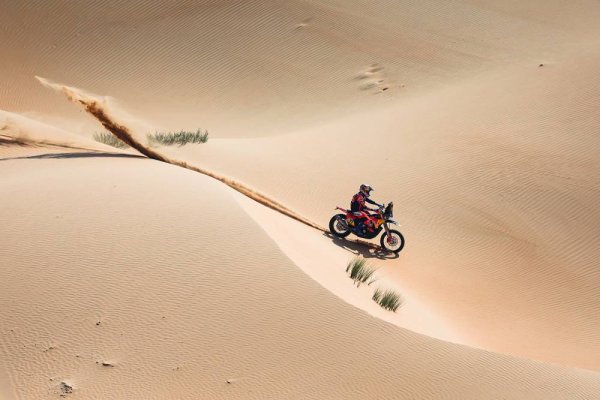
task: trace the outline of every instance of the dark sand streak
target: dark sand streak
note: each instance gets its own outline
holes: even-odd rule
[[[83,147],[66,144],[62,144],[54,142],[47,140],[36,140],[27,138],[19,137],[14,137],[6,135],[0,135],[0,147],[4,146],[37,147],[51,147],[78,150],[86,150],[94,152],[99,152],[99,150]]]
[[[281,204],[233,180],[213,173],[207,170],[193,166],[183,161],[169,158],[143,145],[132,136],[127,127],[116,123],[109,117],[101,106],[96,102],[91,102],[79,99],[78,102],[82,104],[86,110],[100,121],[104,127],[124,142],[144,155],[150,158],[194,171],[206,175],[219,181],[265,206],[277,211],[318,230],[324,232],[328,230],[297,214]]]
[[[60,91],[67,96],[70,101],[82,105],[85,110],[93,116],[110,132],[127,144],[149,158],[171,164],[197,172],[215,179],[225,184],[238,192],[255,201],[267,207],[291,218],[308,226],[325,233],[329,233],[327,229],[303,217],[276,201],[232,179],[219,175],[207,170],[189,164],[183,161],[169,158],[150,148],[139,142],[125,125],[121,125],[113,120],[98,101],[84,98],[76,93],[77,89],[71,88],[63,85],[51,84],[42,78],[38,78],[42,84],[53,88]],[[352,242],[376,249],[380,249],[380,247],[372,243],[362,240],[353,240]]]

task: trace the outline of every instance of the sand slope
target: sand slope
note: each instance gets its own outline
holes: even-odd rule
[[[336,205],[346,205],[359,182],[366,181],[377,187],[376,200],[396,200],[398,217],[410,242],[399,262],[386,262],[387,272],[401,284],[410,287],[462,329],[468,343],[497,351],[594,369],[600,368],[596,355],[600,350],[600,298],[596,290],[600,277],[596,269],[600,246],[598,202],[600,198],[598,147],[600,82],[595,72],[600,64],[599,54],[582,51],[545,66],[519,65],[488,73],[376,113],[367,112],[297,134],[274,138],[213,140],[202,146],[165,150],[258,188],[316,221],[326,224]]]
[[[3,257],[1,303],[2,359],[7,360],[15,392],[23,399],[53,397],[59,395],[58,382],[65,381],[74,387],[73,398],[420,398],[574,398],[591,399],[600,389],[600,377],[594,373],[510,358],[441,342],[405,331],[371,317],[337,299],[297,269],[236,203],[227,189],[197,174],[148,160],[130,158],[82,157],[76,154],[50,159],[2,160],[2,217]]]
[[[49,147],[68,149],[81,149],[105,151],[110,151],[114,150],[113,148],[73,133],[22,115],[0,110],[0,145],[5,145],[2,152],[5,157],[11,154],[17,154],[21,151],[20,147],[27,147],[24,153],[31,154],[34,147],[43,147],[46,153]]]
[[[158,0],[110,0],[101,2],[39,2],[34,5],[9,0],[0,16],[0,52],[4,55],[0,73],[4,78],[0,90],[0,109],[18,112],[33,112],[70,130],[91,134],[97,127],[81,114],[39,87],[32,77],[38,75],[116,97],[139,116],[147,118],[157,127],[173,129],[204,127],[217,137],[274,135],[307,127],[411,97],[472,75],[521,60],[536,64],[553,61],[554,56],[598,37],[600,8],[595,0],[506,2],[429,0],[420,2],[389,0],[374,2],[361,0],[277,1],[178,0],[166,3]]]
[[[600,3],[594,0],[560,2],[397,0],[170,1],[112,0],[100,2],[4,2],[0,19],[0,118],[0,360],[0,398],[56,398],[62,394],[72,398],[313,398],[596,399],[600,390],[600,306],[598,262],[600,258],[600,138],[600,78]],[[396,201],[396,215],[409,242],[401,257],[382,259],[360,247],[345,244],[270,211],[207,177],[88,141],[99,123],[39,84],[34,75],[106,95],[102,100],[140,138],[156,129],[208,128],[212,136],[207,144],[155,150],[241,182],[325,226],[336,205],[346,205],[361,181],[373,184],[377,201]],[[386,313],[369,300],[373,287],[354,288],[344,272],[347,260],[360,253],[379,269],[377,285],[396,288],[405,299],[397,314]],[[73,386],[73,393],[61,393],[61,381]]]

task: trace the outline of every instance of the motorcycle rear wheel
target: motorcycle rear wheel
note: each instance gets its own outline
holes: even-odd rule
[[[381,236],[380,243],[382,248],[390,252],[397,254],[402,250],[405,244],[405,240],[403,236],[399,231],[395,230],[389,230],[390,237],[390,241],[388,243],[388,233],[386,232]]]
[[[351,232],[350,227],[346,224],[345,219],[345,214],[337,214],[332,217],[329,223],[329,231],[335,236],[340,238],[344,238],[348,236]]]

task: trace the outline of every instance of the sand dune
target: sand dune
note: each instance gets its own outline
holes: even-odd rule
[[[8,362],[17,393],[22,399],[58,396],[60,381],[72,386],[75,398],[284,398],[300,393],[307,398],[421,397],[448,398],[494,398],[499,393],[514,398],[592,398],[600,389],[600,378],[594,373],[491,354],[423,337],[376,320],[338,300],[298,270],[236,203],[230,194],[215,182],[188,171],[151,161],[128,158],[79,158],[75,155],[66,158],[2,161],[3,183],[2,233],[4,245],[1,302],[11,306],[2,308],[2,358]],[[35,171],[43,167],[49,175],[42,177]],[[156,196],[168,190],[170,197]],[[552,383],[541,389],[540,382]],[[110,171],[119,170],[118,178]]]
[[[111,0],[102,2],[8,2],[0,15],[0,75],[0,165],[0,360],[0,398],[259,398],[597,399],[600,388],[599,202],[600,58],[600,2],[589,0],[562,2],[392,0],[174,1]],[[373,184],[377,201],[393,201],[408,244],[398,259],[337,239],[308,226],[325,226],[337,205],[345,206],[361,181]],[[144,137],[155,130],[209,129],[209,143],[179,147],[148,147]],[[375,285],[356,288],[344,271],[347,261],[360,254],[377,268]],[[370,299],[375,287],[393,287],[404,299],[397,313],[386,312]],[[92,134],[107,127],[134,148],[117,150],[89,140]],[[38,84],[42,83],[68,95],[77,107]]]
[[[0,144],[23,146],[29,146],[28,152],[31,152],[31,146],[53,147],[110,151],[112,148],[92,140],[35,120],[18,114],[0,110]]]
[[[327,221],[336,205],[345,205],[361,180],[375,185],[377,200],[396,200],[398,218],[403,224],[409,244],[399,262],[386,263],[389,276],[416,289],[436,309],[462,328],[470,344],[502,352],[595,369],[600,368],[595,349],[599,346],[600,300],[596,290],[600,277],[595,267],[600,247],[598,203],[598,144],[600,82],[593,72],[600,63],[600,57],[586,52],[547,66],[518,66],[490,73],[401,105],[350,117],[317,129],[282,137],[255,139],[212,140],[207,145],[173,150],[177,155],[261,189],[316,221]],[[351,143],[360,143],[371,150],[354,150]],[[531,335],[544,338],[530,343]]]
[[[267,207],[275,210],[306,225],[323,232],[325,228],[292,211],[272,198],[267,197],[259,192],[231,179],[197,167],[165,155],[159,151],[144,143],[142,139],[134,133],[134,129],[119,122],[111,113],[108,105],[96,97],[76,88],[50,82],[44,78],[36,77],[42,84],[66,95],[69,100],[82,107],[102,124],[104,128],[126,144],[149,158],[191,170],[213,178]]]
[[[600,6],[593,0],[548,3],[540,0],[522,2],[460,1],[432,0],[416,3],[409,0],[368,2],[362,0],[278,1],[174,1],[167,3],[155,0],[110,1],[95,4],[72,2],[60,5],[44,2],[32,6],[18,2],[9,2],[0,16],[2,51],[10,55],[0,67],[5,82],[0,89],[0,108],[15,112],[36,111],[41,115],[62,116],[66,129],[77,129],[88,134],[98,127],[78,112],[41,89],[31,78],[38,75],[116,97],[136,115],[152,121],[154,126],[175,129],[204,127],[217,136],[240,137],[274,135],[320,125],[324,122],[417,96],[434,88],[513,62],[542,63],[553,61],[554,56],[597,37]]]

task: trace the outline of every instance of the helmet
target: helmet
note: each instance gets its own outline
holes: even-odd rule
[[[369,185],[365,184],[361,184],[360,187],[360,192],[364,194],[365,196],[370,197],[370,192],[374,189]]]

